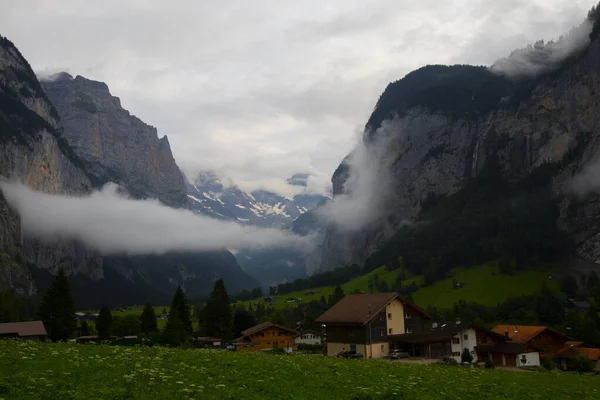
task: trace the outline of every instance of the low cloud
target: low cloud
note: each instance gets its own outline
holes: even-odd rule
[[[600,193],[600,160],[596,160],[588,165],[578,174],[573,177],[570,188],[572,193],[578,196],[584,196],[591,193]]]
[[[355,149],[343,163],[346,169],[346,178],[343,188],[343,193],[336,196],[318,211],[321,216],[329,220],[337,229],[347,232],[356,231],[367,228],[384,216],[389,208],[389,200],[393,192],[394,180],[392,172],[393,154],[393,145],[401,131],[400,123],[395,120],[386,122],[373,134],[361,139]]]
[[[9,205],[19,213],[24,234],[41,238],[50,241],[60,239],[74,239],[83,243],[104,255],[113,254],[161,254],[171,251],[200,251],[217,250],[225,248],[246,249],[258,249],[274,247],[289,247],[308,250],[312,244],[312,238],[296,236],[288,232],[276,229],[256,228],[240,225],[234,222],[226,222],[195,214],[189,210],[169,208],[156,200],[132,200],[119,194],[117,185],[110,184],[86,197],[74,197],[48,194],[34,191],[19,183],[0,182],[0,189]]]
[[[513,51],[511,55],[498,61],[491,66],[490,70],[496,73],[513,77],[518,76],[528,76],[549,71],[558,66],[558,64],[573,54],[587,47],[590,42],[590,36],[593,26],[589,20],[585,20],[582,24],[571,29],[569,33],[560,37],[558,41],[552,41],[545,43],[541,40],[525,48]]]

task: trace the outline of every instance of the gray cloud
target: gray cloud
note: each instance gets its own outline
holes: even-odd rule
[[[546,43],[542,40],[525,48],[516,50],[511,53],[509,57],[502,59],[493,64],[490,68],[493,72],[510,76],[533,75],[551,70],[571,55],[583,49],[589,44],[590,40],[589,34],[591,33],[593,26],[589,21],[585,21],[584,23],[568,32],[565,36],[561,36],[558,41],[553,41]]]
[[[394,141],[397,141],[401,131],[401,125],[395,120],[384,122],[377,132],[372,135],[374,139],[367,142],[361,137],[355,149],[344,162],[347,168],[347,178],[344,184],[343,193],[335,197],[324,206],[318,209],[319,213],[340,230],[348,232],[365,229],[382,217],[391,194],[394,180],[392,170]]]
[[[292,190],[285,180],[299,171],[313,175],[315,190],[324,191],[335,168],[352,147],[355,132],[361,130],[386,84],[427,63],[472,63],[488,65],[537,40],[554,38],[581,22],[596,0],[459,0],[451,2],[428,0],[379,0],[366,3],[359,0],[285,2],[273,0],[212,2],[184,1],[131,1],[109,0],[90,3],[77,0],[0,0],[2,34],[13,40],[36,71],[51,72],[62,70],[107,82],[112,91],[130,111],[168,136],[178,163],[191,178],[203,170],[215,170],[244,187],[261,187],[281,191]]]
[[[600,160],[597,160],[590,163],[579,173],[573,177],[570,188],[572,193],[578,196],[584,196],[590,193],[600,193]]]
[[[11,183],[2,181],[0,188],[10,206],[19,212],[24,234],[42,238],[48,241],[59,239],[76,239],[103,254],[123,253],[128,254],[162,254],[169,251],[192,251],[215,250],[224,248],[241,249],[245,248],[256,249],[282,246],[306,250],[312,246],[312,238],[296,236],[278,229],[252,228],[232,222],[221,221],[198,215],[188,210],[170,208],[161,204],[156,200],[131,200],[117,193],[117,185],[110,184],[86,197],[73,197],[47,194],[34,191],[19,183]]]

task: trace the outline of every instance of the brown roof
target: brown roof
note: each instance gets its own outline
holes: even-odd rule
[[[46,336],[47,334],[44,325],[42,321],[30,321],[28,322],[2,323],[0,323],[0,335],[18,335],[19,337],[40,336]]]
[[[544,331],[548,330],[563,337],[567,340],[571,341],[573,339],[553,329],[546,326],[529,326],[507,325],[499,325],[492,329],[495,333],[504,335],[508,331],[508,336],[511,341],[517,343],[527,343],[535,337]]]
[[[269,321],[266,321],[255,326],[247,329],[241,332],[243,336],[242,337],[251,335],[255,333],[266,329],[272,327],[276,327],[283,330],[286,330],[295,334],[299,333],[296,330],[283,326],[275,324]]]
[[[595,361],[600,360],[600,349],[595,348],[573,347],[565,347],[556,352],[554,355],[559,358],[574,358],[580,356],[582,356],[590,360]]]
[[[428,314],[417,306],[396,293],[376,293],[372,294],[348,294],[318,318],[314,321],[323,324],[342,324],[355,325],[357,324],[364,325],[382,310],[388,304],[395,299],[399,299],[402,303],[406,305],[427,317],[430,318]]]

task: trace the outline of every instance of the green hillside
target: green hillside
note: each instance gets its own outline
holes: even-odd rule
[[[439,308],[450,308],[460,300],[477,303],[488,306],[492,306],[502,302],[509,298],[539,293],[542,283],[546,282],[551,288],[558,287],[556,283],[547,278],[554,272],[550,269],[517,271],[512,275],[500,274],[496,261],[482,265],[469,268],[457,268],[449,272],[448,278],[418,289],[412,296],[416,304],[424,308],[431,306]],[[374,279],[376,274],[380,282],[386,282],[390,288],[395,282],[400,270],[387,271],[386,266],[381,266],[373,271],[349,281],[341,286],[347,295],[356,290],[369,292],[369,279]],[[334,286],[325,286],[274,296],[277,300],[274,304],[275,309],[283,309],[287,307],[297,307],[298,302],[285,302],[289,298],[301,298],[303,303],[320,300],[322,296],[327,300],[328,296],[334,292]],[[412,284],[422,285],[424,280],[423,276],[416,276],[402,281],[403,287]],[[264,303],[263,299],[243,302],[246,307],[257,302]],[[462,287],[454,289],[453,284],[454,279],[460,283]],[[311,291],[317,294],[306,294]]]
[[[425,307],[432,306],[440,308],[448,308],[460,300],[477,303],[488,306],[493,306],[504,301],[509,298],[539,293],[542,282],[546,281],[550,288],[557,287],[557,283],[547,280],[553,272],[547,270],[543,271],[518,271],[513,275],[504,275],[499,273],[496,263],[491,263],[473,268],[458,268],[451,271],[449,278],[420,289],[413,294],[414,301],[420,306]],[[462,287],[454,289],[453,280],[459,282]]]
[[[350,293],[356,290],[369,292],[369,278],[374,279],[376,274],[380,282],[386,282],[391,287],[395,282],[400,270],[396,270],[388,271],[386,266],[384,265],[368,273],[347,282],[341,286],[346,294]],[[292,298],[301,298],[303,303],[320,300],[322,296],[327,300],[328,296],[333,293],[335,286],[327,286],[303,290],[274,296],[277,300],[274,304],[275,309],[282,309],[288,307],[296,307],[299,302],[287,303],[285,299]],[[422,277],[414,277],[403,281],[403,285],[408,285],[414,282],[418,284],[422,283]],[[243,303],[246,307],[257,302],[264,303],[264,299],[251,300]],[[305,294],[310,291],[318,292],[315,295]]]

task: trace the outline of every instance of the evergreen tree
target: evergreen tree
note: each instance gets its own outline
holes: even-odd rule
[[[83,320],[80,326],[79,333],[80,336],[88,336],[90,335],[90,331],[89,326],[86,320]]]
[[[251,327],[256,326],[257,322],[253,315],[249,312],[242,308],[236,308],[234,315],[233,330],[235,338],[241,336],[241,332]]]
[[[10,291],[0,291],[0,323],[16,322],[20,320],[20,315],[18,302],[16,296]]]
[[[142,333],[146,333],[154,332],[158,331],[157,321],[154,309],[149,302],[147,303],[144,308],[142,313],[140,317],[141,324],[140,329]]]
[[[560,290],[565,294],[570,297],[574,297],[576,292],[578,288],[577,280],[571,275],[565,275],[561,278],[560,283]]]
[[[469,348],[464,348],[464,349],[461,355],[461,362],[464,363],[471,363],[473,360],[473,356],[468,349]]]
[[[140,318],[134,315],[126,315],[124,316],[116,316],[113,318],[111,331],[113,335],[119,336],[138,335],[141,331],[141,323]]]
[[[334,290],[332,297],[332,301],[330,304],[330,305],[334,305],[335,304],[345,296],[345,294],[343,290],[339,284]]]
[[[173,332],[182,329],[190,334],[194,333],[193,332],[190,316],[190,309],[187,298],[180,285],[178,287],[173,298],[166,326],[165,331]],[[176,319],[178,320],[176,324]]]
[[[111,311],[108,307],[104,306],[99,311],[98,318],[96,322],[96,327],[98,334],[99,338],[106,338],[111,337],[113,320]]]
[[[203,310],[204,332],[207,336],[219,338],[226,340],[230,338],[232,334],[233,320],[232,311],[229,302],[229,298],[223,280],[220,279],[215,282],[214,288]]]
[[[49,287],[45,293],[38,312],[40,318],[43,322],[49,337],[52,341],[65,340],[72,338],[77,329],[77,323],[71,290],[67,275],[63,268],[60,268]]]

